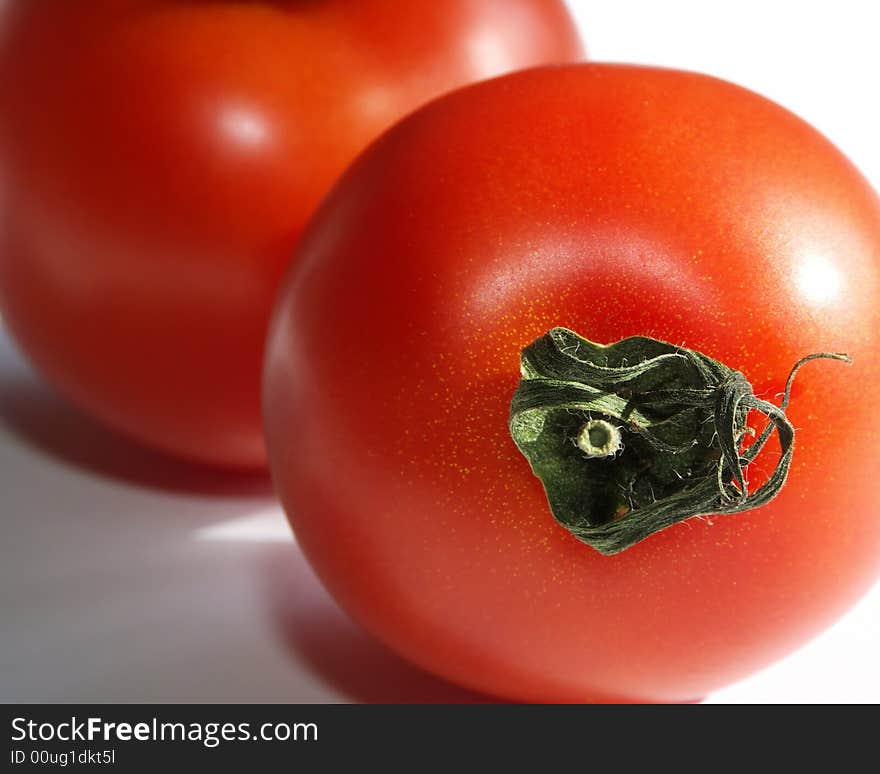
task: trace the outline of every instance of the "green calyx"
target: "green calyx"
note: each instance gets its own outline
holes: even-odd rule
[[[595,344],[566,329],[554,328],[522,351],[522,378],[511,404],[509,432],[543,484],[553,516],[576,537],[604,554],[615,554],[662,529],[692,516],[739,513],[766,504],[777,495],[785,483],[792,458],[795,430],[785,415],[795,374],[804,363],[820,357],[851,362],[847,354],[821,353],[805,357],[792,368],[780,406],[758,399],[743,374],[699,352],[647,337],[631,337],[609,345]],[[774,471],[762,485],[750,493],[745,473],[775,429],[783,452]],[[753,443],[744,446],[744,438],[754,434],[747,426],[748,413],[756,409],[770,421]]]

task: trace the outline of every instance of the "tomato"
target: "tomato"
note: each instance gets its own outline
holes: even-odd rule
[[[138,439],[186,458],[234,466],[266,465],[260,415],[260,370],[271,304],[295,240],[314,207],[343,168],[374,136],[422,102],[461,84],[533,64],[579,58],[582,50],[564,4],[556,0],[446,0],[436,3],[365,0],[272,1],[186,0],[21,0],[8,8],[0,75],[0,172],[7,204],[0,246],[0,302],[6,322],[26,354],[60,389],[95,416]]]
[[[880,378],[880,200],[846,158],[815,130],[776,104],[737,86],[699,74],[635,66],[586,64],[517,73],[443,97],[398,124],[357,161],[328,196],[302,239],[272,322],[264,379],[265,419],[272,474],[298,540],[320,577],[346,610],[393,648],[429,670],[477,690],[526,701],[692,701],[781,657],[828,625],[874,582],[880,558],[874,388]],[[508,418],[522,350],[557,325],[604,345],[632,336],[649,336],[701,352],[743,373],[760,397],[777,402],[791,368],[802,355],[847,352],[854,362],[811,361],[797,374],[787,415],[798,432],[788,481],[774,501],[746,513],[683,520],[613,555],[601,555],[554,521],[542,486],[508,434]],[[779,460],[779,447],[748,467],[764,478]]]

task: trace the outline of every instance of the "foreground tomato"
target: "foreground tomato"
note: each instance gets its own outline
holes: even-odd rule
[[[694,700],[773,661],[827,626],[871,584],[880,561],[877,471],[880,465],[872,387],[880,377],[880,201],[843,155],[814,130],[775,104],[736,86],[697,74],[630,66],[582,65],[518,73],[444,97],[396,126],[349,170],[325,202],[302,240],[271,329],[263,388],[272,472],[302,549],[340,603],[379,637],[417,663],[456,682],[516,700]],[[556,325],[603,344],[642,334],[694,348],[744,373],[761,397],[777,401],[794,361],[813,352],[847,351],[855,363],[811,362],[797,376],[788,415],[798,432],[789,480],[775,501],[747,513],[685,520],[608,557],[576,540],[552,518],[543,489],[508,433],[508,413],[518,381],[520,351]],[[756,483],[778,461],[770,449],[749,468]]]
[[[338,173],[380,131],[430,97],[467,82],[533,64],[577,58],[581,50],[563,3],[556,0],[450,0],[414,3],[397,0],[231,1],[215,0],[21,0],[8,9],[5,52],[0,60],[0,175],[8,208],[0,243],[0,304],[14,336],[36,365],[79,404],[118,429],[171,452],[204,461],[245,466],[265,464],[258,400],[262,349],[272,301],[293,244],[305,220]]]

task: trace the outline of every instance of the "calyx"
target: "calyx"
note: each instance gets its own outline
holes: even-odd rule
[[[785,414],[795,373],[810,359],[829,358],[851,362],[847,355],[832,353],[811,354],[797,362],[790,373],[780,406],[758,398],[743,374],[699,352],[647,337],[630,337],[609,345],[596,344],[565,328],[554,328],[523,350],[521,360],[522,379],[512,399],[509,425],[511,436],[543,484],[553,516],[577,538],[604,554],[615,554],[658,531],[693,516],[736,513],[756,508],[772,500],[785,484],[793,454],[795,431]],[[758,455],[775,429],[782,453],[770,477],[754,491],[749,491],[746,468]],[[746,424],[750,410],[763,413],[770,422],[753,442],[745,446],[744,439],[755,434]]]

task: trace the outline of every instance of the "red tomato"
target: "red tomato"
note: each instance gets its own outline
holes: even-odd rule
[[[340,604],[388,644],[429,670],[476,689],[530,701],[693,701],[791,651],[831,622],[873,582],[880,559],[880,521],[876,514],[880,460],[872,386],[880,377],[880,202],[865,180],[825,138],[783,108],[742,88],[692,72],[598,64],[532,70],[468,88],[433,103],[394,127],[345,174],[306,231],[281,296],[269,339],[264,386],[266,429],[273,475],[301,547]],[[789,480],[776,500],[754,511],[678,523],[611,557],[598,554],[553,521],[542,486],[508,435],[509,402],[519,380],[519,351],[554,326],[563,326],[599,343],[643,334],[696,349],[743,372],[761,396],[774,400],[796,360],[813,352],[848,351],[855,365],[817,360],[798,374],[788,415],[798,432]],[[766,473],[775,461],[770,450],[752,466]]]
[[[146,0],[21,0],[8,10],[5,52],[0,57],[0,158],[8,210],[0,248],[0,302],[6,322],[30,359],[69,396],[103,421],[145,442],[196,460],[239,466],[266,464],[258,400],[262,352],[272,301],[296,237],[322,195],[355,154],[391,123],[429,98],[464,83],[538,63],[579,58],[582,50],[563,3],[556,0],[449,0],[417,3],[394,0],[322,0],[317,2]]]

